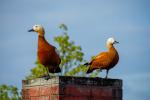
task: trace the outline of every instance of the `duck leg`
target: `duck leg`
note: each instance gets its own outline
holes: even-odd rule
[[[46,67],[47,76],[45,78],[46,80],[50,79],[50,76],[48,68]]]
[[[107,68],[106,73],[106,78],[105,76],[106,80],[108,78],[108,74],[109,70]]]

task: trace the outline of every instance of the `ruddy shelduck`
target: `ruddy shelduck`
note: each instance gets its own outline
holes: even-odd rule
[[[108,73],[110,69],[114,67],[118,62],[119,60],[119,56],[117,51],[114,46],[114,44],[118,43],[120,42],[117,42],[114,38],[110,37],[112,38],[108,38],[106,44],[107,49],[108,47],[108,51],[106,52],[102,52],[95,57],[95,58],[91,60],[91,62],[83,64],[90,67],[88,69],[87,72],[88,73],[90,73],[94,70],[98,69],[103,70],[105,69],[106,71],[106,75],[105,79],[106,78],[108,77]]]
[[[38,60],[41,64],[45,66],[49,74],[50,73],[57,73],[61,72],[61,70],[59,66],[59,65],[61,62],[61,60],[58,53],[56,52],[56,48],[52,45],[47,42],[44,35],[45,35],[45,33],[44,28],[40,25],[34,25],[32,29],[28,31],[31,32],[36,32],[38,35],[38,45],[37,56]]]

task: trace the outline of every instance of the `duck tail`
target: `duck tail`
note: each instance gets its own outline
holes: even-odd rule
[[[88,63],[83,64],[86,66],[91,65]]]

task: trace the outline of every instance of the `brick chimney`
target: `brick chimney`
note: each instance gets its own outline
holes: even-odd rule
[[[24,80],[22,81],[23,87],[22,92],[23,96],[23,100],[122,100],[122,80],[118,79],[110,79],[96,78],[78,77],[59,76],[58,77],[54,77],[48,80],[42,79],[44,78],[40,78],[29,80]]]

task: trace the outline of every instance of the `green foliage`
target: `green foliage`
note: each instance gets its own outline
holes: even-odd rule
[[[84,57],[83,59],[84,53],[83,54],[82,50],[81,46],[77,45],[76,45],[74,41],[70,40],[70,38],[68,34],[68,29],[66,25],[64,24],[62,24],[58,27],[63,31],[61,35],[54,37],[54,42],[56,42],[57,43],[59,47],[57,48],[59,52],[61,58],[61,62],[60,66],[61,70],[61,75],[68,76],[86,76],[86,72],[88,68],[89,67],[86,67],[80,64],[86,63],[85,62]],[[39,77],[46,73],[46,69],[37,61],[36,63],[36,67],[32,69],[31,70],[31,74],[26,77],[27,79],[31,79],[34,78]],[[92,77],[96,77],[98,72],[97,71],[95,72],[89,75]]]
[[[26,79],[31,79],[35,78],[40,77],[45,74],[46,74],[46,70],[44,66],[41,64],[40,64],[38,60],[37,60],[35,64],[36,64],[36,68],[35,66],[32,70],[31,68],[31,74],[26,77]]]
[[[22,100],[21,96],[19,95],[18,90],[16,86],[10,86],[3,84],[4,85],[0,85],[0,100]]]
[[[84,56],[84,52],[83,54],[81,46],[77,45],[75,45],[75,42],[70,40],[70,38],[68,34],[68,29],[66,25],[64,24],[62,24],[58,27],[63,30],[63,31],[62,35],[54,37],[54,40],[59,46],[58,50],[60,54],[61,59],[61,63],[60,65],[61,71],[62,69],[61,75],[68,76],[86,76],[86,70],[87,72],[88,68],[88,67],[81,65],[82,64],[86,62],[83,57]],[[0,100],[22,100],[21,96],[20,95],[16,86],[9,86],[4,84],[0,86]],[[36,67],[34,67],[31,71],[30,75],[27,76],[26,79],[31,79],[39,77],[45,74],[46,74],[46,70],[44,66],[37,61],[36,62]],[[100,70],[97,70],[95,71],[89,75],[87,75],[87,76],[91,77],[95,77],[99,75]],[[94,58],[93,56],[92,59]]]
[[[90,74],[89,73],[89,77],[97,77],[99,74],[101,70],[96,70]]]
[[[81,46],[79,46],[75,45],[75,42],[70,40],[70,38],[67,31],[68,31],[68,29],[66,25],[62,24],[58,27],[63,30],[63,34],[59,36],[55,37],[54,36],[54,40],[59,46],[58,51],[59,49],[61,60],[61,64],[60,66],[62,70],[61,75],[69,76],[72,75],[76,75],[80,72],[84,70],[86,68],[81,67],[80,63],[83,63],[84,62],[83,55],[84,57],[84,52],[83,54]],[[74,67],[79,66],[76,68]]]

